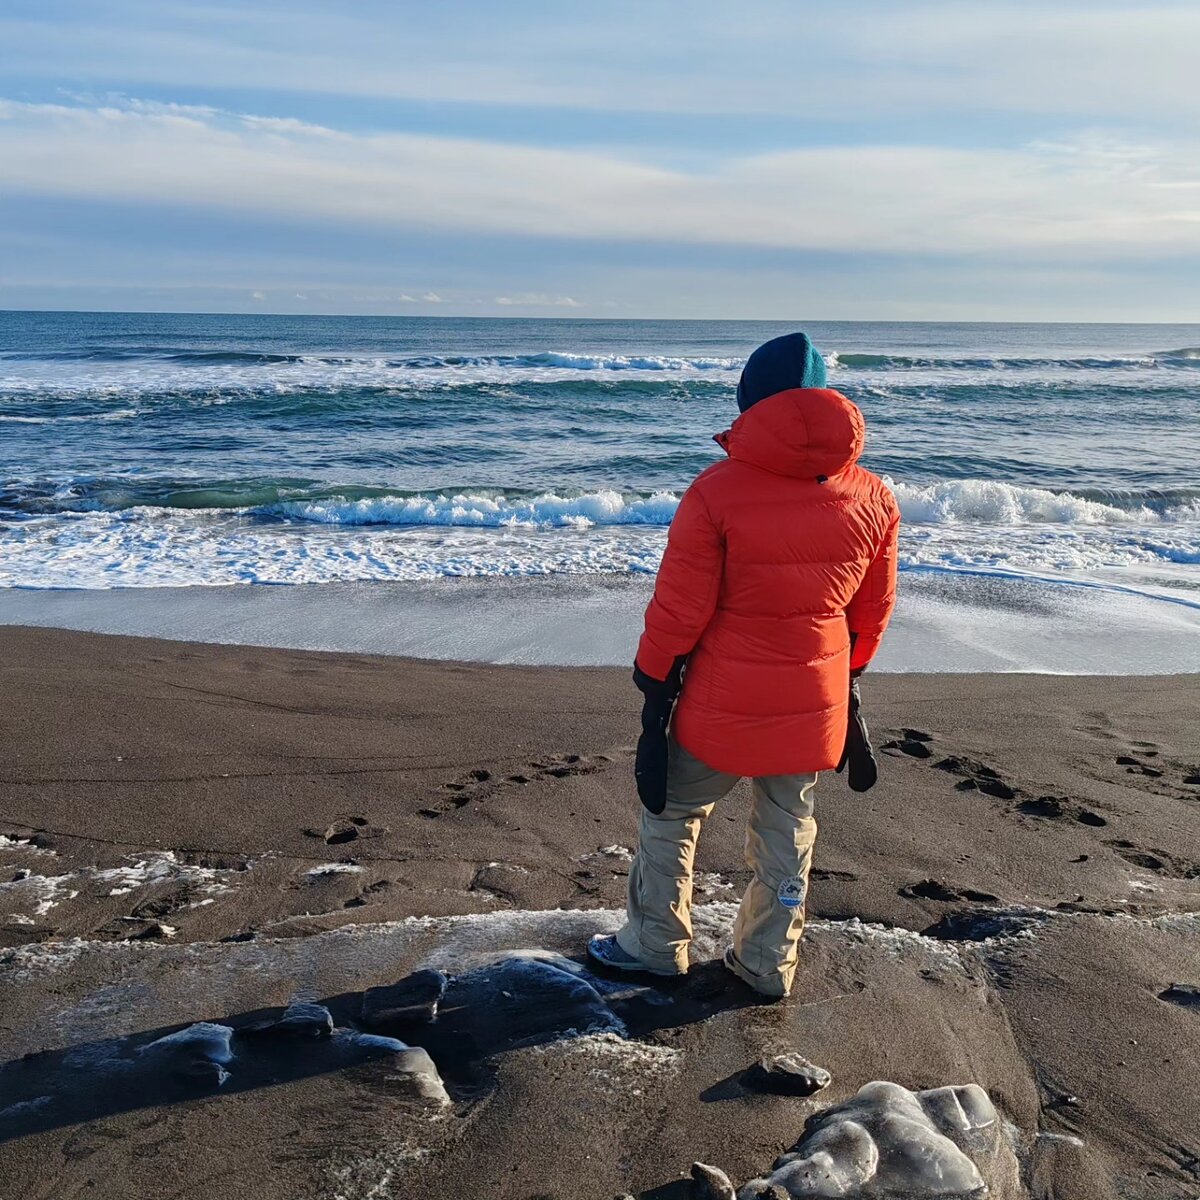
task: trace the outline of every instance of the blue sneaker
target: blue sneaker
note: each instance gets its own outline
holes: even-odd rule
[[[622,971],[647,973],[664,976],[674,976],[681,973],[674,970],[663,970],[647,966],[621,948],[614,935],[601,935],[597,934],[590,939],[587,948],[587,953],[592,960],[605,967]]]

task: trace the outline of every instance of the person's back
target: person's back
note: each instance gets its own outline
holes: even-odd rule
[[[863,421],[856,407],[833,390],[797,389],[778,393],[752,406],[721,440],[730,457],[705,471],[693,484],[681,504],[637,656],[638,666],[651,677],[666,679],[677,656],[688,655],[686,680],[671,727],[677,741],[717,770],[747,776],[820,771],[837,765],[845,741],[849,670],[849,631],[856,632],[855,668],[867,664],[888,620],[895,588],[895,558],[887,553],[898,517],[893,495],[877,477],[853,464],[863,446]]]
[[[683,672],[659,780],[653,758],[639,764],[639,790],[649,809],[643,814],[639,852],[630,875],[629,920],[615,939],[592,939],[592,956],[612,966],[676,974],[687,969],[692,862],[700,822],[741,776],[754,777],[754,799],[746,854],[756,873],[742,904],[727,965],[760,992],[785,996],[794,975],[813,840],[812,788],[817,772],[837,766],[846,743],[850,682],[875,654],[894,605],[898,508],[887,486],[856,463],[863,447],[864,425],[860,411],[841,394],[824,388],[824,365],[803,334],[769,342],[750,358],[738,389],[742,416],[718,440],[729,456],[700,474],[679,504],[637,655],[634,677],[648,697],[643,727],[665,726]]]

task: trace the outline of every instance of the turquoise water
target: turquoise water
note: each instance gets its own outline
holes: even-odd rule
[[[69,588],[355,581],[448,577],[653,572],[681,488],[719,454],[710,437],[732,419],[738,369],[753,346],[794,326],[768,323],[0,313],[0,586]],[[828,358],[831,383],[862,406],[870,428],[865,464],[889,479],[905,513],[901,563],[907,571],[989,572],[1140,590],[1177,603],[1195,603],[1200,549],[1200,326],[982,325],[813,322],[804,325]]]

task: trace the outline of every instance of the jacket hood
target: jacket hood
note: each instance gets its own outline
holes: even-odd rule
[[[865,422],[859,409],[847,398],[835,390],[822,388],[795,388],[776,393],[757,402],[737,419],[729,430],[714,438],[732,458],[786,476],[821,479],[837,475],[856,462],[862,453],[865,436]]]

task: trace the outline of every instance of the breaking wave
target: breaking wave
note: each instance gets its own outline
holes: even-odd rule
[[[338,525],[438,525],[466,527],[586,528],[596,526],[631,525],[668,526],[678,506],[678,496],[669,492],[629,497],[614,491],[601,491],[570,498],[550,493],[523,499],[504,495],[479,494],[388,496],[350,500],[334,498],[325,501],[285,502],[264,507],[259,512],[313,522]]]
[[[0,485],[0,517],[100,512],[200,510],[280,522],[334,526],[439,526],[473,528],[581,528],[630,525],[669,526],[679,502],[679,492],[666,489],[641,492],[601,489],[576,491],[469,488],[406,491],[374,486],[322,484],[295,478],[213,480],[195,479],[15,481]],[[992,526],[1046,524],[1091,526],[1200,522],[1200,487],[1175,489],[1065,491],[976,478],[915,483],[889,480],[906,523],[922,525]]]
[[[286,365],[307,363],[333,366],[356,365],[380,365],[400,369],[423,370],[449,370],[474,367],[527,368],[553,368],[582,371],[727,371],[741,368],[743,358],[644,354],[594,354],[560,351],[513,355],[477,355],[431,354],[386,358],[367,356],[282,353],[228,350],[192,350],[148,347],[144,348],[92,348],[41,351],[36,353],[0,353],[0,362],[67,362],[122,363],[141,361],[203,365]]]
[[[871,370],[924,369],[969,370],[1010,370],[1034,372],[1047,369],[1078,370],[1127,370],[1137,368],[1200,366],[1200,348],[1186,348],[1129,356],[1045,357],[991,356],[945,357],[874,353],[835,352],[827,356],[827,364],[834,369],[867,371]]]

